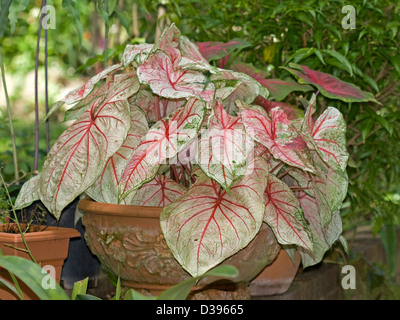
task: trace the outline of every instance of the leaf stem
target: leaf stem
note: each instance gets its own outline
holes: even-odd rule
[[[18,181],[19,179],[19,173],[18,162],[16,146],[15,137],[13,126],[10,103],[8,93],[5,76],[4,65],[1,52],[1,43],[0,46],[0,63],[2,78],[3,88],[6,100],[7,110],[9,123],[11,139],[13,152],[13,160],[14,170],[15,180]]]

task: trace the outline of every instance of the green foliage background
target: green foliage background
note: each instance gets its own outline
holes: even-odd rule
[[[351,156],[348,169],[350,181],[348,195],[342,213],[346,229],[363,224],[371,225],[374,232],[382,234],[388,252],[393,251],[394,229],[399,223],[400,189],[400,151],[398,145],[400,138],[400,32],[400,2],[385,0],[354,0],[350,2],[356,10],[356,29],[343,29],[341,23],[346,14],[341,10],[349,1],[307,0],[221,1],[170,0],[158,1],[142,0],[132,1],[102,0],[95,1],[54,0],[46,2],[56,8],[56,29],[48,31],[49,64],[57,64],[67,80],[93,74],[103,62],[105,24],[108,31],[108,57],[119,58],[126,43],[153,42],[157,23],[175,23],[185,35],[196,41],[219,41],[226,42],[234,38],[242,38],[253,45],[232,55],[227,66],[236,59],[249,63],[272,78],[284,78],[289,75],[280,67],[292,62],[306,65],[313,69],[333,74],[343,80],[357,84],[361,89],[373,92],[381,105],[373,103],[358,103],[348,104],[335,100],[319,103],[319,107],[335,106],[344,114],[348,127],[348,146]],[[40,1],[13,0],[21,5],[21,12],[15,6],[13,18],[1,39],[1,47],[8,73],[21,78],[34,67]],[[33,162],[33,125],[24,121],[25,114],[14,114],[16,126],[18,151],[22,170],[30,172]],[[13,174],[11,150],[5,109],[0,105],[0,161],[6,164],[3,172],[10,181]],[[57,137],[62,128],[54,124],[51,137]],[[302,107],[301,99],[293,95],[290,102]],[[161,4],[167,12],[158,19],[157,15]],[[41,145],[42,160],[46,154],[43,139]],[[60,97],[55,95],[50,97],[50,105]],[[42,66],[45,57],[41,52],[39,58]],[[26,107],[27,113],[32,113],[32,104]],[[14,102],[20,98],[17,94],[11,97]]]

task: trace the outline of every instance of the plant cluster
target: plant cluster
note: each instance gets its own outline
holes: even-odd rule
[[[265,222],[271,227],[279,243],[292,255],[298,249],[305,267],[318,263],[325,253],[340,236],[342,229],[340,208],[347,192],[348,179],[346,173],[348,154],[346,148],[346,124],[338,109],[329,106],[317,117],[316,95],[351,102],[375,101],[373,95],[330,75],[296,64],[290,64],[286,69],[298,82],[263,78],[261,74],[245,69],[247,73],[219,68],[209,63],[202,53],[206,56],[228,51],[238,45],[236,41],[226,44],[194,44],[172,24],[155,44],[127,45],[120,63],[108,67],[54,105],[50,114],[64,104],[72,105],[65,114],[65,119],[74,121],[55,142],[46,159],[41,173],[25,183],[16,201],[16,206],[21,208],[39,199],[57,219],[65,207],[77,197],[85,195],[99,202],[131,205],[164,207],[160,221],[165,240],[178,262],[193,276],[201,275],[248,245]],[[273,99],[277,93],[283,98],[292,92],[314,90],[318,90],[307,104],[304,112],[282,102],[268,100],[270,92]]]

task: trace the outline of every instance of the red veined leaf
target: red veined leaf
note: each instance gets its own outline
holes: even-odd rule
[[[305,250],[301,247],[297,248],[302,258],[302,264],[304,268],[317,264],[323,259],[325,253],[330,249],[333,244],[339,237],[342,232],[342,222],[339,209],[331,214],[331,219],[325,223],[321,219],[320,210],[320,206],[317,200],[308,194],[302,191],[297,191],[296,193],[302,208],[305,217],[309,222],[309,226],[313,239],[313,248],[312,252]]]
[[[206,109],[205,102],[192,98],[183,107],[179,109],[168,118],[163,119],[154,124],[135,150],[128,164],[123,173],[120,186],[121,195],[121,199],[126,198],[130,193],[133,197],[133,191],[138,189],[143,184],[151,180],[156,174],[160,164],[167,163],[167,160],[173,157],[179,152],[189,145],[192,140],[196,137],[204,118]],[[129,199],[125,199],[129,203]]]
[[[154,179],[143,185],[138,190],[135,195],[133,199],[132,205],[145,206],[153,206],[164,207],[169,204],[173,202],[187,191],[187,188],[186,188],[175,181],[168,178],[163,175],[156,175]]]
[[[314,163],[317,169],[315,174],[310,173],[295,169],[290,171],[289,175],[293,177],[297,182],[300,188],[304,188],[304,192],[315,198],[318,204],[319,213],[324,224],[331,220],[332,213],[339,210],[347,194],[348,182],[347,173],[340,170],[336,170],[331,167],[327,166],[316,152],[313,152],[313,157]]]
[[[121,176],[123,171],[130,159],[136,147],[139,143],[141,139],[149,130],[145,114],[140,108],[134,105],[130,104],[131,122],[131,126],[126,138],[120,148],[108,160],[103,170],[95,182],[86,190],[86,194],[96,201],[106,203],[118,203],[118,187],[121,180]],[[123,200],[122,204],[129,204]]]
[[[231,52],[238,49],[242,49],[251,46],[250,43],[241,39],[234,39],[226,43],[218,42],[198,42],[196,43],[202,56],[209,61],[213,60],[217,60],[227,55]]]
[[[177,69],[168,55],[162,51],[159,50],[150,55],[144,63],[137,70],[139,79],[143,83],[147,83],[155,94],[167,98],[177,99],[195,97],[202,99],[205,101],[212,101],[214,94],[214,87],[212,83],[208,82],[206,77],[201,72],[190,70]]]
[[[157,122],[157,114],[155,109],[159,108],[161,119],[167,116],[171,113],[180,108],[185,104],[187,100],[183,98],[181,99],[169,99],[161,97],[156,96],[149,90],[141,89],[138,93],[130,98],[129,102],[137,105],[144,111],[149,122]]]
[[[167,244],[176,258],[184,269],[188,271],[192,276],[197,276],[202,274],[248,245],[259,231],[263,219],[265,206],[262,195],[267,183],[267,165],[263,159],[257,158],[254,164],[254,171],[244,176],[233,184],[228,194],[217,182],[207,177],[201,170],[196,171],[197,177],[196,181],[184,195],[166,207],[161,214],[161,227]]]
[[[209,64],[209,63],[201,54],[198,48],[195,43],[191,42],[186,36],[181,35],[179,38],[179,44],[180,50],[182,55],[181,60],[179,63],[179,67],[183,69],[190,69],[204,71],[208,71],[212,73],[216,73],[217,69]]]
[[[236,100],[241,100],[248,104],[253,102],[256,97],[259,96],[268,97],[268,90],[262,86],[255,80],[246,74],[230,70],[220,70],[217,74],[213,74],[210,78],[216,87],[215,98],[219,98],[222,99],[224,107],[230,115],[237,113],[237,107],[235,103]]]
[[[279,107],[283,109],[289,120],[292,120],[297,119],[303,116],[303,112],[296,107],[292,105],[285,103],[277,101],[273,101],[266,99],[261,96],[256,97],[256,98],[253,103],[261,106],[268,112],[270,112],[272,108]]]
[[[101,173],[109,158],[120,148],[128,133],[131,123],[127,99],[119,100],[115,97],[122,97],[122,91],[131,89],[131,81],[124,86],[120,85],[117,90],[113,90],[101,101],[96,100],[87,111],[80,116],[60,137],[54,144],[47,157],[41,174],[39,196],[47,208],[58,218],[63,208],[89,187]]]
[[[302,131],[308,133],[312,138],[310,142],[317,146],[317,150],[320,154],[322,158],[326,163],[334,168],[338,168],[343,171],[345,170],[349,155],[346,148],[346,124],[340,111],[333,107],[328,107],[318,119],[314,122],[312,118],[315,111],[315,95],[309,105],[304,118]]]
[[[108,67],[88,80],[85,84],[78,88],[73,90],[67,94],[64,98],[54,104],[46,117],[46,119],[53,113],[61,107],[64,103],[68,104],[72,104],[81,100],[88,96],[88,95],[93,89],[96,84],[102,79],[106,77],[113,72],[121,68],[122,64],[120,63]]]
[[[14,205],[15,209],[20,209],[24,208],[28,206],[39,199],[38,186],[39,184],[40,174],[37,174],[24,183],[15,201]]]
[[[278,107],[271,109],[271,119],[265,114],[251,108],[242,107],[241,112],[242,121],[248,134],[256,141],[266,146],[274,157],[292,166],[300,168],[306,171],[314,172],[313,166],[309,157],[307,145],[301,136],[291,124],[283,110]]]
[[[134,62],[138,65],[141,65],[145,60],[148,56],[154,45],[153,44],[141,43],[143,44],[139,44],[133,45],[129,44],[125,47],[121,60],[122,63],[125,67]]]
[[[174,67],[177,67],[181,59],[181,53],[179,49],[179,39],[181,35],[180,30],[176,27],[174,23],[173,23],[164,30],[161,36],[152,49],[152,53],[157,52],[155,51],[160,50],[167,54],[170,58]]]
[[[313,70],[305,66],[292,63],[289,63],[289,68],[285,67],[283,68],[295,76],[299,83],[304,84],[309,84],[314,86],[325,96],[329,98],[341,100],[347,102],[363,102],[372,101],[377,102],[372,93],[363,91],[359,88],[351,83],[345,82],[329,74]]]
[[[247,166],[247,159],[250,153],[253,149],[253,141],[246,133],[240,117],[230,116],[224,109],[221,101],[217,100],[213,108],[213,113],[209,121],[209,127],[207,131],[202,134],[199,143],[198,151],[196,160],[199,165],[206,174],[206,175],[220,183],[228,191],[232,183],[245,173]]]
[[[268,176],[268,184],[265,190],[264,195],[266,205],[264,221],[271,226],[279,243],[285,245],[289,245],[293,244],[304,248],[307,250],[312,251],[313,244],[310,230],[301,208],[299,201],[287,184],[270,173]]]
[[[231,69],[244,73],[250,76],[256,80],[262,85],[267,88],[268,88],[270,95],[274,100],[281,101],[285,98],[292,92],[298,91],[305,92],[312,90],[312,86],[297,83],[292,80],[284,79],[285,80],[277,79],[268,79],[263,71],[256,72],[254,68],[251,64],[241,63],[236,63],[232,64]]]
[[[95,100],[103,99],[108,93],[114,85],[114,81],[103,82],[99,87],[96,87],[91,91],[87,97],[83,99],[78,102],[72,107],[66,110],[64,117],[64,121],[68,121],[75,120],[89,108]],[[99,85],[100,82],[96,84]]]

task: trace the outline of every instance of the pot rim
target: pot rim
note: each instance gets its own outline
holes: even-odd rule
[[[87,197],[86,197],[79,201],[78,206],[80,210],[84,211],[84,214],[97,214],[101,215],[122,216],[126,217],[129,216],[134,216],[140,218],[159,219],[162,211],[164,207],[146,206],[141,206],[129,205],[117,204],[103,203],[97,202]]]

